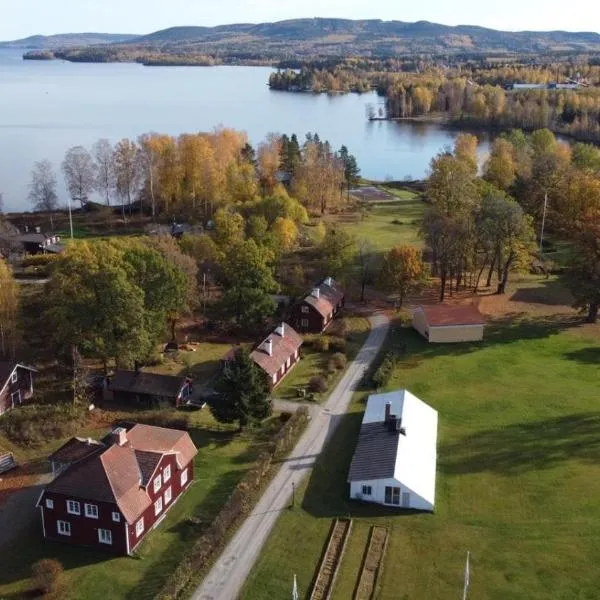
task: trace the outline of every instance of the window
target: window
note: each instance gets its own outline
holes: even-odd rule
[[[282,376],[285,372],[285,365],[286,364],[282,365],[281,369],[280,370]]]
[[[11,383],[17,383],[18,379],[18,373],[17,368],[15,368],[11,376]]]
[[[79,501],[67,500],[67,512],[70,514],[76,515],[80,515],[80,505]]]
[[[299,350],[296,350],[294,357],[296,359],[298,359],[299,355]]]
[[[164,497],[164,501],[165,505],[168,505],[170,502],[172,498],[172,491],[170,486],[165,490]]]
[[[286,368],[290,369],[289,368],[291,363],[291,358],[288,358],[286,362]]]
[[[171,474],[171,466],[169,465],[167,465],[164,470],[163,475],[163,481],[166,482],[170,480]]]
[[[402,492],[402,507],[405,508],[410,508],[410,493],[408,492]]]
[[[385,486],[385,504],[400,505],[400,487],[395,487]]]
[[[180,482],[181,487],[182,487],[187,483],[188,479],[188,473],[187,468],[181,473]]]
[[[302,319],[301,322],[301,326],[304,327],[308,327],[309,325],[309,323],[308,319]]]
[[[47,509],[53,509],[54,507],[54,503],[52,499],[46,499],[45,504]]]
[[[98,519],[98,507],[97,505],[85,503],[84,505],[85,515],[86,517],[91,518]]]
[[[118,512],[112,512],[112,518],[113,522],[120,522],[120,513]]]
[[[100,528],[99,530],[98,528],[98,538],[100,543],[105,544],[112,544],[112,532],[109,530]]]
[[[138,537],[143,533],[144,529],[144,518],[142,517],[137,521],[136,526],[136,536]]]
[[[155,493],[157,493],[159,490],[162,484],[162,480],[161,475],[158,475],[154,480],[153,488]]]
[[[273,384],[276,384],[277,382],[277,374],[275,374],[272,376],[272,380]]]
[[[69,522],[58,520],[57,523],[57,528],[58,534],[68,536],[72,535],[71,534],[71,526]]]
[[[309,307],[307,306],[302,306],[301,308],[301,312],[306,314],[309,313]]]
[[[155,513],[156,517],[161,512],[163,508],[162,497],[159,497],[155,502],[154,505]]]
[[[372,486],[364,485],[362,487],[362,494],[367,496],[371,496],[372,494]]]

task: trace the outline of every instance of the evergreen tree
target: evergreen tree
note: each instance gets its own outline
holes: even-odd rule
[[[223,423],[232,423],[238,420],[240,431],[250,422],[262,420],[271,414],[271,404],[268,398],[269,389],[268,378],[265,372],[256,365],[252,359],[248,350],[241,348],[235,352],[234,360],[228,361],[215,385],[219,396],[210,405],[211,411],[216,420]]]

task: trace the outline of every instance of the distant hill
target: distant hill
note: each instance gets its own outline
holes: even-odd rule
[[[250,24],[236,24],[213,27],[174,27],[142,36],[130,42],[137,46],[158,47],[168,50],[189,50],[208,53],[212,51],[235,51],[256,52],[272,50],[279,54],[283,51],[296,54],[342,54],[385,55],[413,53],[504,52],[534,53],[539,52],[600,51],[600,34],[591,32],[574,33],[562,31],[536,32],[507,32],[469,25],[449,26],[423,21],[412,23],[397,21],[332,19],[315,18],[289,20],[272,23]]]
[[[19,40],[0,42],[0,48],[32,49],[33,50],[50,50],[54,49],[81,46],[112,44],[114,43],[118,44],[133,40],[139,36],[131,34],[78,33],[71,34],[61,34],[48,36],[36,35]]]

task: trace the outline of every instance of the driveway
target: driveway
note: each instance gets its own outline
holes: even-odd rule
[[[331,394],[323,407],[319,407],[318,415],[312,418],[310,425],[265,491],[259,502],[237,532],[207,576],[192,596],[192,600],[233,600],[237,598],[246,579],[260,554],[261,550],[278,518],[280,511],[289,506],[293,484],[299,485],[313,467],[317,457],[340,420],[339,416],[346,412],[357,386],[381,348],[389,329],[389,320],[383,313],[369,317],[372,330],[365,343],[337,386]]]

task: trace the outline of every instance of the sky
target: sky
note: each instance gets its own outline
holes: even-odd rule
[[[146,33],[178,25],[213,25],[246,22],[253,23],[305,17],[373,18],[408,21],[427,20],[450,25],[469,24],[507,30],[554,30],[583,31],[600,30],[600,3],[595,0],[573,0],[567,4],[562,0],[515,0],[504,0],[496,2],[488,0],[429,0],[425,2],[410,2],[397,0],[261,0],[0,0],[0,40],[10,40],[37,34],[48,34],[77,32]]]

